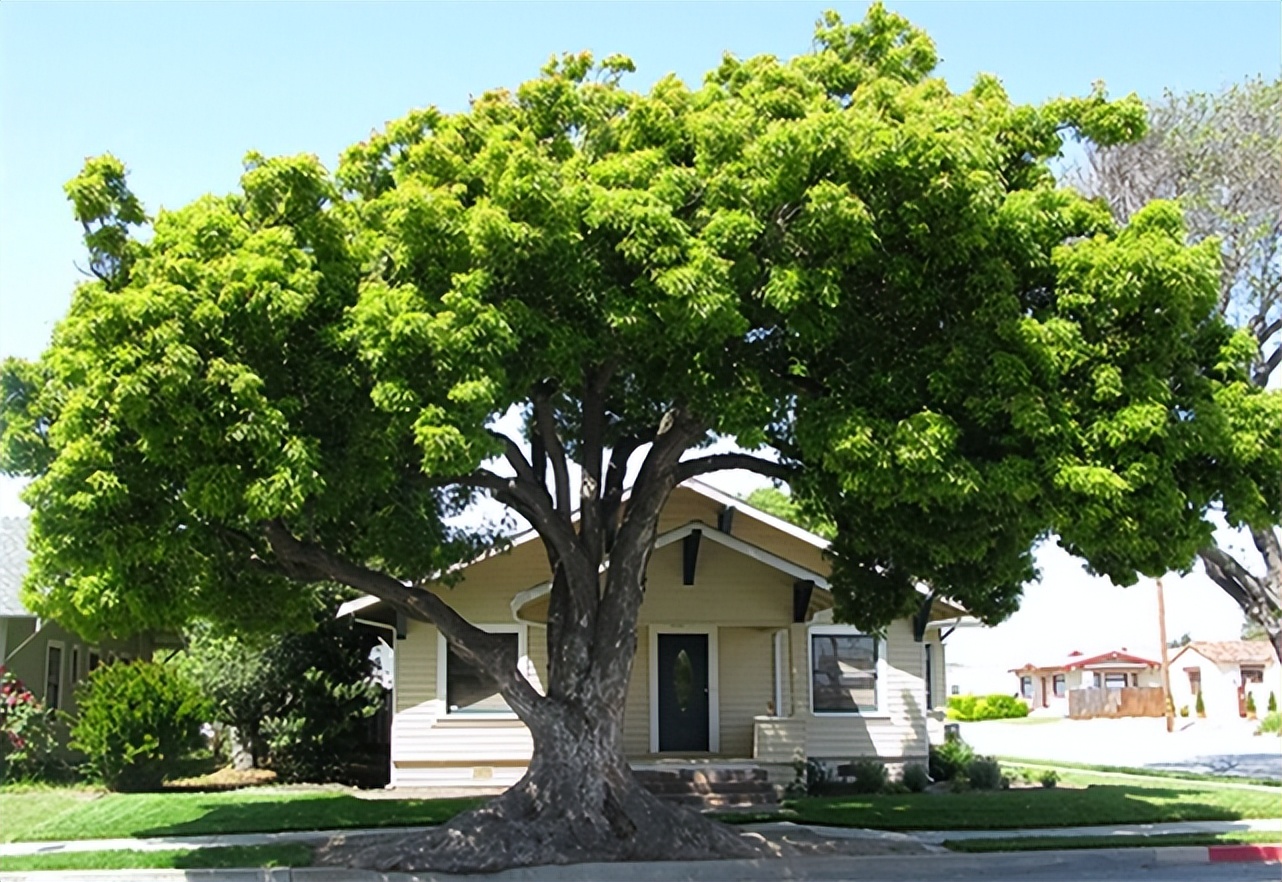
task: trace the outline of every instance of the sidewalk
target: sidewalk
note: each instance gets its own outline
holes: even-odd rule
[[[1127,836],[1176,833],[1211,833],[1257,831],[1278,831],[1282,836],[1282,818],[1229,821],[1195,821],[1152,824],[998,830],[920,831],[888,831],[773,822],[765,824],[744,825],[744,830],[784,829],[797,828],[809,830],[820,836],[833,838],[912,839],[931,845],[954,839],[1073,836]],[[0,857],[122,850],[143,851],[178,850],[232,846],[255,846],[294,843],[303,844],[321,844],[336,836],[355,838],[409,834],[426,831],[428,827],[395,827],[334,830],[292,831],[269,833],[32,842],[0,843]]]

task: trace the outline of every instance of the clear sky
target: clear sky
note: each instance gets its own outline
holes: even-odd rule
[[[601,56],[623,51],[637,63],[632,85],[641,89],[670,71],[695,84],[726,50],[742,56],[766,52],[786,57],[807,50],[817,15],[829,7],[857,20],[867,4],[830,2],[746,3],[42,3],[7,0],[0,4],[0,356],[38,357],[79,276],[82,248],[61,189],[87,156],[110,151],[129,164],[132,187],[150,211],[234,188],[244,152],[314,153],[331,166],[342,149],[415,105],[463,109],[470,95],[529,79],[551,53],[589,49]],[[981,70],[999,76],[1014,100],[1031,102],[1085,91],[1102,79],[1113,94],[1161,95],[1162,90],[1215,90],[1251,75],[1277,76],[1281,67],[1282,5],[1274,0],[1251,2],[889,2],[932,35],[943,59],[940,71],[954,88],[965,88]],[[1080,618],[1108,643],[1106,623],[1143,615],[1137,591],[1123,594],[1107,585],[1102,600],[1090,600],[1071,563],[1030,593],[1024,617],[1046,603],[1049,617],[1084,606]],[[1234,636],[1239,618],[1231,602],[1204,586],[1172,606],[1172,630],[1202,636]],[[20,510],[14,481],[0,481],[0,514]],[[1077,593],[1060,603],[1057,585]]]

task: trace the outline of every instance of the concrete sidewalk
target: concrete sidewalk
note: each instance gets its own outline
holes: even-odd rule
[[[822,837],[846,839],[910,839],[933,845],[952,839],[1071,836],[1131,836],[1148,834],[1277,831],[1282,835],[1282,818],[1229,821],[1196,821],[1153,824],[994,830],[923,831],[889,831],[776,822],[742,826],[747,831],[806,829]],[[342,836],[347,839],[426,832],[429,827],[397,827],[194,836],[0,843],[0,857],[124,850],[141,851],[184,850],[215,847],[273,845],[295,843],[309,845],[323,844],[333,837]]]

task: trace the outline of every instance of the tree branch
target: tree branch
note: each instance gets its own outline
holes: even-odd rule
[[[747,454],[735,453],[711,455],[683,461],[678,464],[676,472],[678,483],[699,475],[723,470],[742,469],[785,481],[795,477],[797,471],[795,467]]]
[[[564,517],[569,519],[572,508],[570,496],[567,457],[562,441],[558,434],[548,389],[541,383],[531,394],[535,417],[535,426],[539,437],[542,441],[542,447],[551,463],[554,479],[556,510]]]
[[[346,560],[317,545],[300,540],[281,521],[270,521],[261,525],[282,570],[292,578],[302,581],[331,581],[350,586],[386,601],[414,616],[435,625],[460,654],[486,672],[498,685],[503,696],[516,713],[526,716],[539,714],[544,700],[519,670],[509,644],[497,635],[483,631],[468,622],[435,594],[420,587],[408,585],[386,574]]]

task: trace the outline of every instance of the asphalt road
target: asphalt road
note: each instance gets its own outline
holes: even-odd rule
[[[1282,780],[1282,743],[1277,736],[1253,734],[1255,724],[1242,720],[1223,723],[1176,718],[1176,731],[1167,734],[1163,719],[1147,718],[1043,721],[1031,718],[1025,721],[991,721],[961,724],[961,736],[980,753],[1023,758],[1232,775]]]

